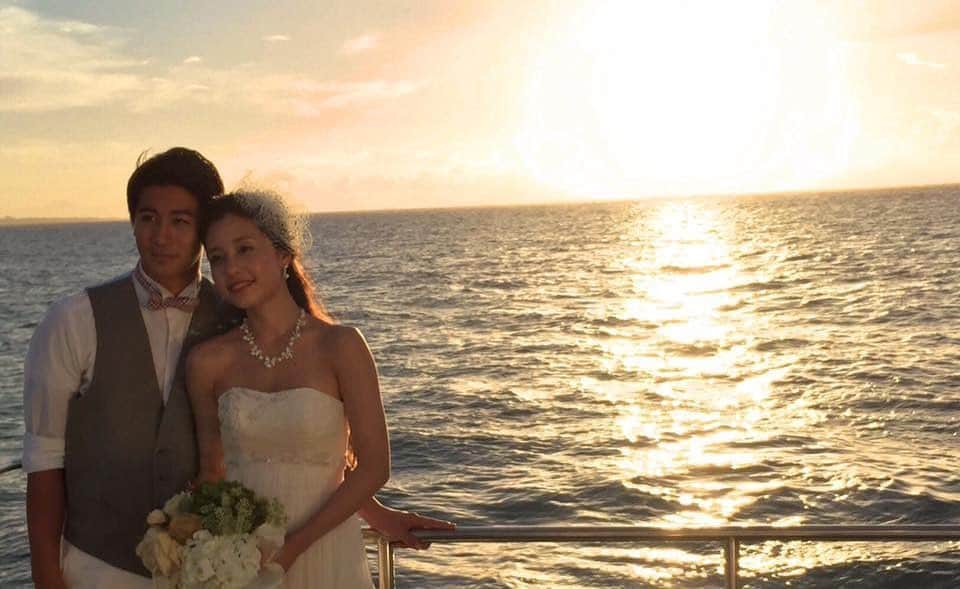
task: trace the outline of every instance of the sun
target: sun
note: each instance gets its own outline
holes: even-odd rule
[[[516,139],[530,175],[541,182],[579,195],[594,197],[624,197],[787,189],[814,182],[842,170],[857,125],[838,46],[819,30],[815,15],[795,10],[786,16],[775,2],[638,2],[622,0],[586,4],[583,10],[571,16],[550,46],[532,63],[525,94],[523,123]]]

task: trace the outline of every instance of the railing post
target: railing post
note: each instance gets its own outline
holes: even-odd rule
[[[725,585],[726,589],[738,589],[739,584],[738,580],[739,568],[739,540],[736,536],[731,536],[726,539],[724,546],[725,574]]]
[[[395,585],[394,572],[394,550],[388,538],[379,534],[377,542],[378,547],[379,589],[394,589]]]

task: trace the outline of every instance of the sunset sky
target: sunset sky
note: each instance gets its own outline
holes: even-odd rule
[[[489,1],[419,0],[171,2],[0,1],[0,217],[124,217],[124,185],[140,152],[183,145],[199,149],[218,165],[229,188],[245,176],[285,191],[311,211],[408,208],[944,183],[960,181],[960,3],[947,0],[775,1]]]

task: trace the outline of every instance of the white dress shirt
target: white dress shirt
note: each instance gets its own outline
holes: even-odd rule
[[[63,468],[65,432],[69,402],[73,396],[84,393],[92,381],[97,345],[97,337],[92,305],[85,291],[58,301],[52,306],[32,337],[27,353],[24,370],[24,401],[25,433],[23,447],[23,469],[26,473]],[[144,306],[150,295],[137,280],[133,280],[151,349],[157,382],[165,403],[172,387],[181,349],[193,314],[176,308],[152,310]],[[177,295],[192,297],[198,294],[200,279],[199,271],[197,278],[180,293],[172,293],[144,274],[149,282],[158,288],[165,297]]]
[[[97,345],[97,337],[92,305],[85,291],[59,301],[52,306],[32,337],[26,357],[24,372],[24,404],[25,432],[23,444],[23,469],[26,473],[63,468],[67,414],[70,399],[75,395],[84,393],[92,382]],[[176,308],[150,310],[145,305],[151,295],[137,280],[133,281],[150,345],[157,382],[165,404],[171,389],[183,343],[193,314]],[[115,589],[149,588],[153,586],[151,580],[114,567],[62,541],[64,577],[70,589]],[[171,293],[144,273],[148,281],[160,290],[164,297],[179,295],[193,297],[199,293],[200,277],[199,271],[196,279],[180,293]]]

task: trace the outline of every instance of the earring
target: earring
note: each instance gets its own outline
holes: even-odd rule
[[[287,266],[284,266],[283,271],[283,276],[284,280],[285,280],[289,279],[289,275],[288,268]]]

